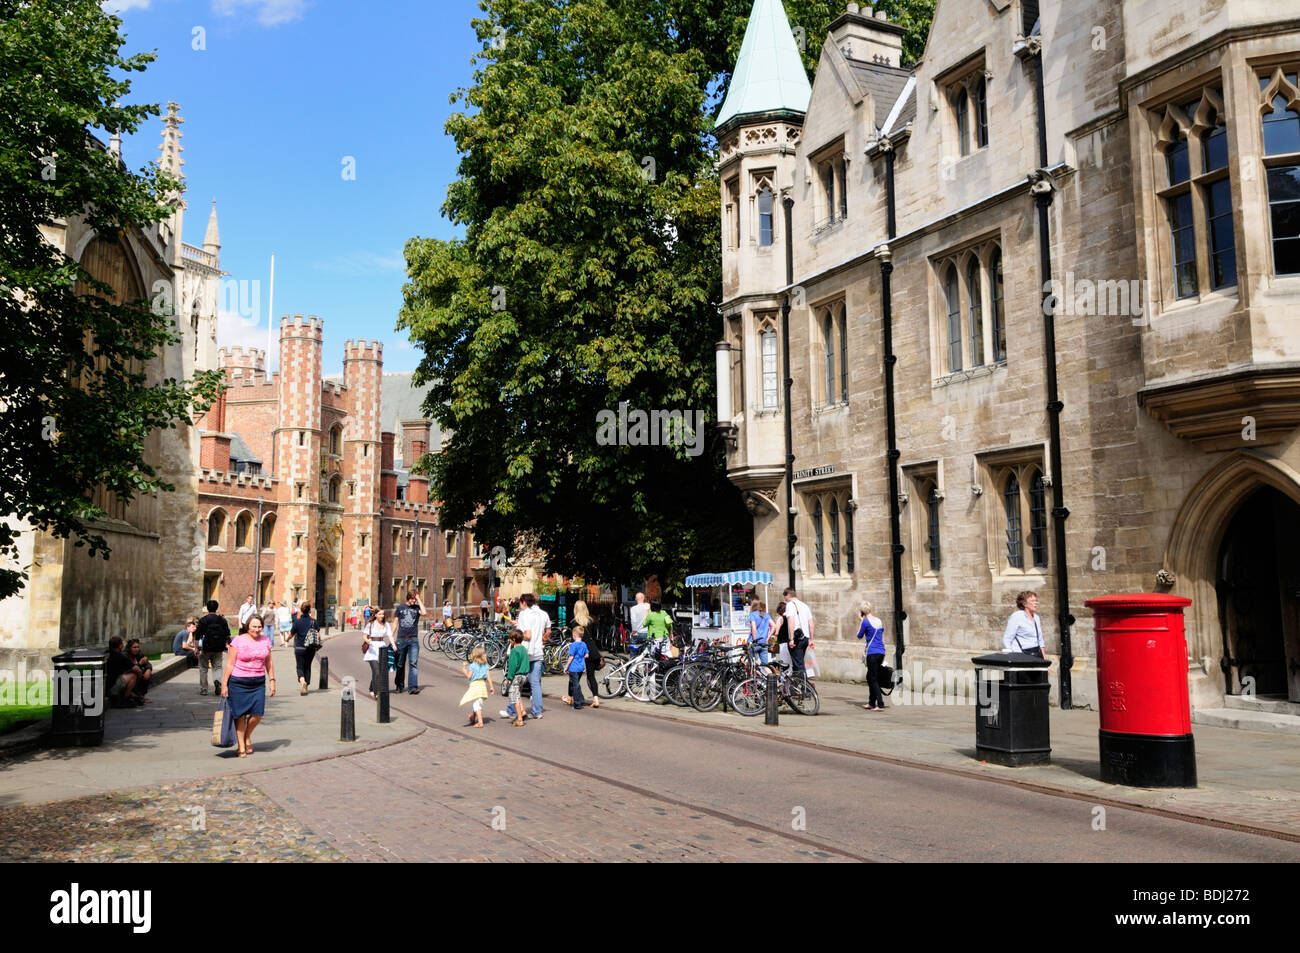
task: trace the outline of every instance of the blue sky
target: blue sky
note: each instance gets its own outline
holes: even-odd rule
[[[257,311],[222,316],[218,343],[266,346],[270,256],[275,253],[275,328],[282,313],[316,314],[325,321],[324,373],[341,373],[343,345],[349,337],[383,340],[386,372],[414,370],[420,354],[394,328],[404,280],[403,245],[412,236],[451,238],[458,232],[439,213],[458,158],[442,127],[451,111],[448,95],[471,82],[470,58],[479,48],[469,20],[481,14],[475,0],[380,0],[370,3],[317,0],[115,0],[127,39],[124,54],[156,50],[158,58],[144,74],[133,74],[130,101],[180,104],[186,177],[185,242],[201,246],[212,199],[216,198],[222,244],[221,265],[234,281],[260,282]],[[162,124],[157,118],[124,143],[124,158],[133,169],[158,158]],[[355,180],[343,179],[345,156],[355,158]]]

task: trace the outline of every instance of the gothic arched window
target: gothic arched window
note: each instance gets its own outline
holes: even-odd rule
[[[759,221],[759,245],[765,247],[771,246],[773,242],[774,230],[773,214],[774,206],[774,196],[772,190],[765,185],[758,194],[757,200]]]
[[[818,574],[824,574],[825,570],[824,555],[823,520],[823,508],[819,497],[815,502],[812,516],[815,540],[815,558],[816,570]]]
[[[1006,534],[1008,562],[1011,567],[1023,570],[1023,556],[1021,536],[1020,491],[1019,480],[1013,471],[1007,476],[1004,486],[1004,499],[1006,519]]]
[[[956,267],[949,265],[945,281],[945,297],[947,312],[948,352],[949,363],[948,372],[952,373],[962,370],[962,341],[960,303]]]
[[[1030,545],[1033,564],[1036,567],[1047,567],[1047,528],[1044,481],[1041,473],[1035,472],[1030,483],[1029,496],[1030,528]]]
[[[968,262],[966,275],[968,299],[968,309],[971,367],[978,367],[984,365],[983,317],[982,312],[982,291],[980,273],[980,264],[978,258],[972,255]]]

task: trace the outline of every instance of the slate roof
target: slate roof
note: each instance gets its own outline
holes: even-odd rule
[[[878,129],[883,129],[885,122],[903,90],[911,73],[910,69],[895,67],[847,58],[847,63],[859,87],[871,93],[875,110],[874,123]],[[915,99],[911,97],[910,115],[906,120],[901,114],[894,126],[900,130],[910,119],[915,117]],[[905,104],[904,113],[909,109]]]
[[[240,436],[236,433],[231,433],[230,456],[232,460],[244,461],[262,463],[260,459],[254,455],[252,450]]]

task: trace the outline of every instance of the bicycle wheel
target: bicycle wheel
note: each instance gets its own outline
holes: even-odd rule
[[[663,688],[663,693],[666,700],[679,707],[689,707],[689,702],[683,693],[683,674],[685,670],[685,666],[677,666],[669,671],[664,677]]]
[[[746,716],[755,716],[764,712],[766,705],[766,683],[764,679],[750,678],[733,684],[729,699],[731,706],[740,714]]]
[[[603,699],[611,699],[622,695],[626,690],[626,668],[623,664],[612,667],[598,682],[597,695]]]
[[[656,668],[653,662],[643,659],[634,664],[628,669],[626,678],[627,686],[627,694],[639,701],[648,702],[652,701],[658,696],[658,687],[656,683]]]
[[[791,708],[798,713],[806,715],[814,715],[818,714],[820,706],[819,696],[813,683],[805,677],[792,676],[789,683],[789,695],[785,698]]]
[[[439,650],[439,638],[436,632],[431,631],[424,634],[423,639],[423,645],[425,649],[430,652]]]
[[[721,703],[723,696],[723,684],[725,677],[724,671],[719,668],[709,667],[701,670],[692,680],[689,700],[692,707],[701,712],[711,711]]]

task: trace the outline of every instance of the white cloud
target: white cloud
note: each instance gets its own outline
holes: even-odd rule
[[[223,310],[218,312],[217,327],[217,344],[219,348],[232,347],[256,348],[265,351],[268,347],[268,330],[252,324],[238,313]],[[268,363],[273,366],[278,363],[278,330],[271,333],[271,352],[268,356]]]
[[[101,6],[104,11],[112,15],[119,15],[133,9],[149,9],[152,0],[103,0]]]
[[[274,26],[301,19],[307,6],[306,0],[213,0],[213,11],[219,15],[233,16],[245,8],[255,8],[258,22],[264,26]]]
[[[312,263],[315,269],[348,276],[356,276],[388,272],[405,272],[405,257],[399,252],[385,254],[366,251],[357,251]]]

